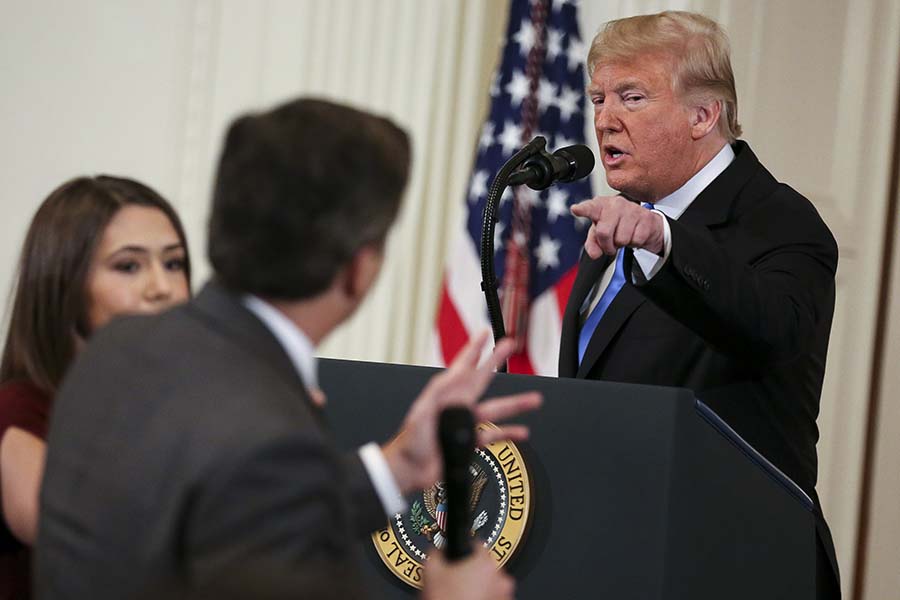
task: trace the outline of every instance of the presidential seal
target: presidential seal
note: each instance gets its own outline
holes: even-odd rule
[[[513,442],[502,441],[475,450],[474,459],[469,468],[470,495],[469,510],[471,517],[470,534],[487,548],[499,568],[508,562],[523,541],[533,504],[530,478],[521,454]],[[422,571],[430,549],[443,548],[445,544],[446,509],[444,483],[438,481],[435,485],[407,498],[409,508],[407,512],[394,515],[385,528],[373,535],[373,541],[378,555],[392,573],[407,584],[416,588],[422,588]],[[486,422],[478,426],[478,430],[497,427]]]

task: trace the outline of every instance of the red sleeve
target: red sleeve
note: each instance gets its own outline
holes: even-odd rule
[[[42,439],[46,439],[49,409],[49,399],[46,394],[28,382],[12,381],[0,385],[0,439],[9,427],[18,427]]]

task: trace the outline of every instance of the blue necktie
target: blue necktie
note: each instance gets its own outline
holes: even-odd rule
[[[608,285],[601,295],[600,299],[585,321],[579,334],[578,347],[578,361],[580,366],[586,350],[592,336],[603,315],[611,304],[615,297],[625,284],[624,264],[624,248],[620,248],[616,256],[615,266],[613,275]],[[655,205],[648,203],[642,205],[648,209],[653,209]]]

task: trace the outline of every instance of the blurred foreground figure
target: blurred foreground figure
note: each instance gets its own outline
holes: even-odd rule
[[[609,22],[593,40],[588,57],[595,129],[608,183],[621,195],[597,197],[574,206],[571,212],[592,222],[563,322],[559,368],[560,376],[689,388],[814,499],[817,511],[817,594],[822,599],[840,595],[833,544],[815,493],[817,418],[834,303],[838,245],[811,203],[790,187],[775,180],[740,137],[736,94],[727,39],[719,25],[700,14],[666,12]]]
[[[21,254],[8,331],[0,367],[0,490],[2,494],[2,519],[0,523],[0,600],[29,598],[30,581],[29,547],[34,543],[38,522],[38,494],[44,465],[47,422],[54,394],[80,346],[113,317],[125,313],[157,312],[188,299],[190,271],[187,246],[179,219],[169,203],[151,188],[130,179],[108,176],[79,177],[61,185],[41,204],[30,225]]]
[[[36,589],[40,598],[365,598],[353,542],[382,526],[387,515],[403,509],[402,493],[430,485],[441,475],[436,424],[439,411],[450,403],[472,405],[478,419],[496,421],[536,407],[541,399],[532,393],[475,403],[511,348],[502,343],[486,365],[476,365],[486,336],[474,340],[447,371],[433,379],[414,403],[399,434],[383,449],[372,443],[349,455],[339,454],[321,420],[323,396],[317,385],[314,346],[358,308],[379,273],[386,236],[397,214],[408,173],[410,150],[405,133],[385,119],[323,101],[297,100],[267,113],[243,117],[230,126],[219,165],[209,228],[209,257],[216,274],[192,303],[160,316],[120,320],[102,331],[75,364],[60,393],[51,425],[38,540]],[[426,568],[424,598],[456,598],[463,586],[471,598],[511,598],[514,584],[483,551],[450,566],[438,556]],[[495,436],[523,439],[528,430],[510,425]],[[368,402],[368,398],[336,398],[337,402]]]

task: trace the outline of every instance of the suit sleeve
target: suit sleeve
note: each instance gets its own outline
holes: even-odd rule
[[[374,488],[367,471],[358,453],[354,451],[346,453],[343,457],[344,469],[346,483],[350,493],[351,504],[350,506],[352,526],[356,537],[364,537],[384,527],[388,521],[383,506]]]
[[[822,319],[830,318],[834,300],[834,279],[837,263],[837,247],[833,237],[809,202],[785,187],[724,233],[716,236],[710,228],[669,220],[672,237],[672,249],[667,263],[654,278],[637,286],[641,292],[670,315],[722,352],[753,364],[765,365],[775,361],[788,360],[807,350]]]
[[[343,460],[317,430],[306,435],[287,434],[270,437],[203,479],[185,516],[184,541],[190,577],[196,588],[215,592],[225,580],[248,590],[258,583],[265,588],[296,592],[298,597],[336,597],[358,597],[345,588],[358,584],[348,573],[355,572],[349,550],[353,545],[352,519],[342,475]],[[334,596],[335,590],[344,590],[350,595]]]

